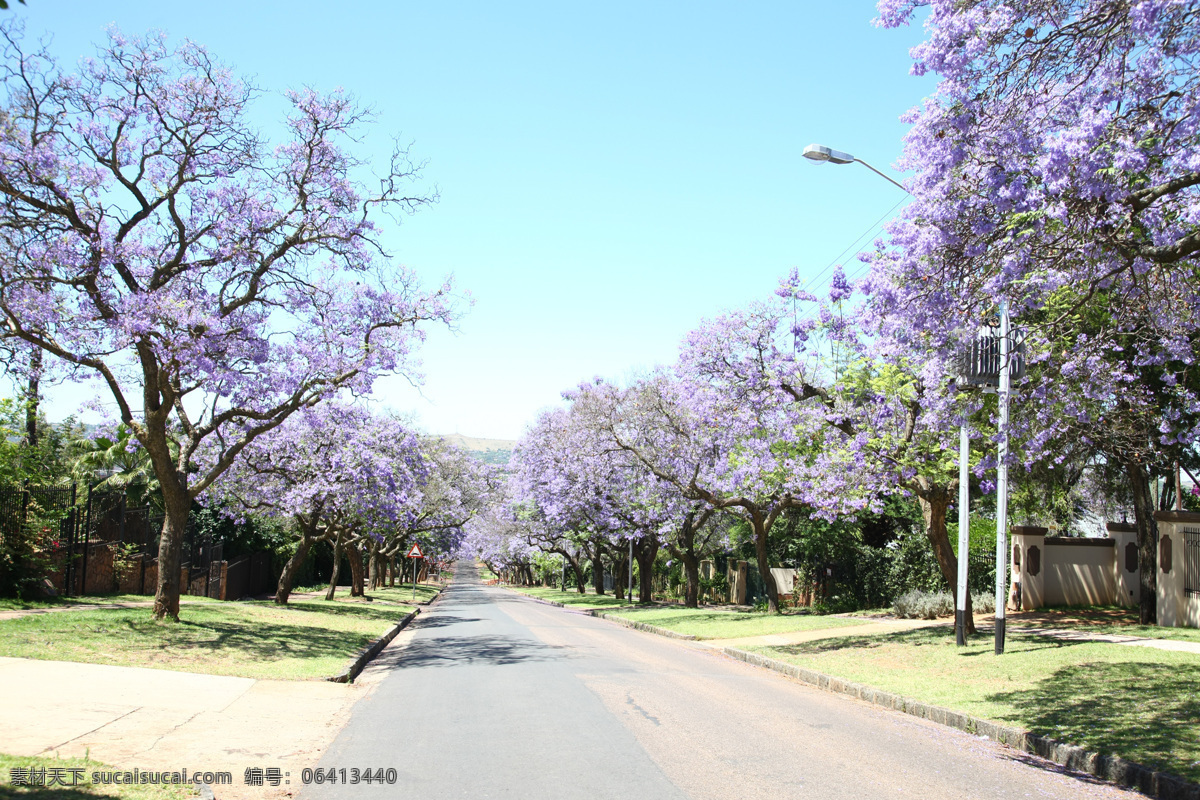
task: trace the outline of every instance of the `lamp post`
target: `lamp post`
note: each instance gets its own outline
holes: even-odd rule
[[[959,520],[955,624],[956,645],[965,646],[966,612],[966,602],[968,590],[969,516],[969,428],[965,417],[959,430]],[[814,143],[807,146],[801,154],[807,159],[820,163],[846,164],[859,163],[907,193],[911,194],[901,183],[866,162],[847,153]],[[1002,652],[1002,617],[1003,611],[998,598],[998,637],[997,652]],[[1007,405],[1005,401],[1002,419],[1002,427],[1007,423]],[[1007,385],[1005,385],[1003,398],[1007,399]],[[1007,334],[1007,317],[1005,317],[1005,333]],[[1000,552],[999,539],[996,552]],[[1005,472],[1004,480],[1006,487],[1007,476]]]
[[[906,187],[868,163],[849,154],[818,144],[810,144],[804,150],[802,154],[805,158],[819,163],[824,162],[839,164],[859,163],[907,193]]]

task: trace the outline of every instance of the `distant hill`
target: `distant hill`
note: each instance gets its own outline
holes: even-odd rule
[[[494,464],[507,464],[516,445],[516,440],[493,439],[464,436],[460,434],[438,435],[438,437],[454,445],[470,452],[485,463]]]

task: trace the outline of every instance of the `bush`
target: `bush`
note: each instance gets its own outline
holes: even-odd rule
[[[943,616],[953,616],[955,611],[953,596],[947,592],[930,592],[911,590],[900,595],[893,604],[893,611],[899,618],[918,619],[932,619]],[[995,611],[994,596],[982,593],[973,593],[971,596],[974,613],[991,613]]]

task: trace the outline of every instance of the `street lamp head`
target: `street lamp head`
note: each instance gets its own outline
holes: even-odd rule
[[[852,163],[856,160],[852,155],[817,144],[810,144],[804,150],[802,154],[804,157],[817,162],[829,162],[837,164],[843,164]]]

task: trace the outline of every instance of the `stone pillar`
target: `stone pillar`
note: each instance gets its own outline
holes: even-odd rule
[[[1159,535],[1157,564],[1157,613],[1158,625],[1166,627],[1184,627],[1187,621],[1185,592],[1186,546],[1184,531],[1200,531],[1200,513],[1176,511],[1157,511],[1155,515]]]
[[[1140,603],[1140,573],[1136,525],[1125,523],[1110,523],[1106,525],[1109,538],[1114,541],[1114,569],[1115,603],[1121,606],[1137,608]]]
[[[735,604],[743,605],[746,603],[747,595],[748,562],[744,560],[740,560],[736,562],[736,571],[734,574],[734,579],[731,583],[731,601]]]
[[[1009,607],[1015,610],[1028,611],[1043,607],[1045,595],[1044,587],[1045,575],[1045,544],[1046,528],[1030,526],[1013,526],[1010,536],[1011,581],[1009,599]]]

